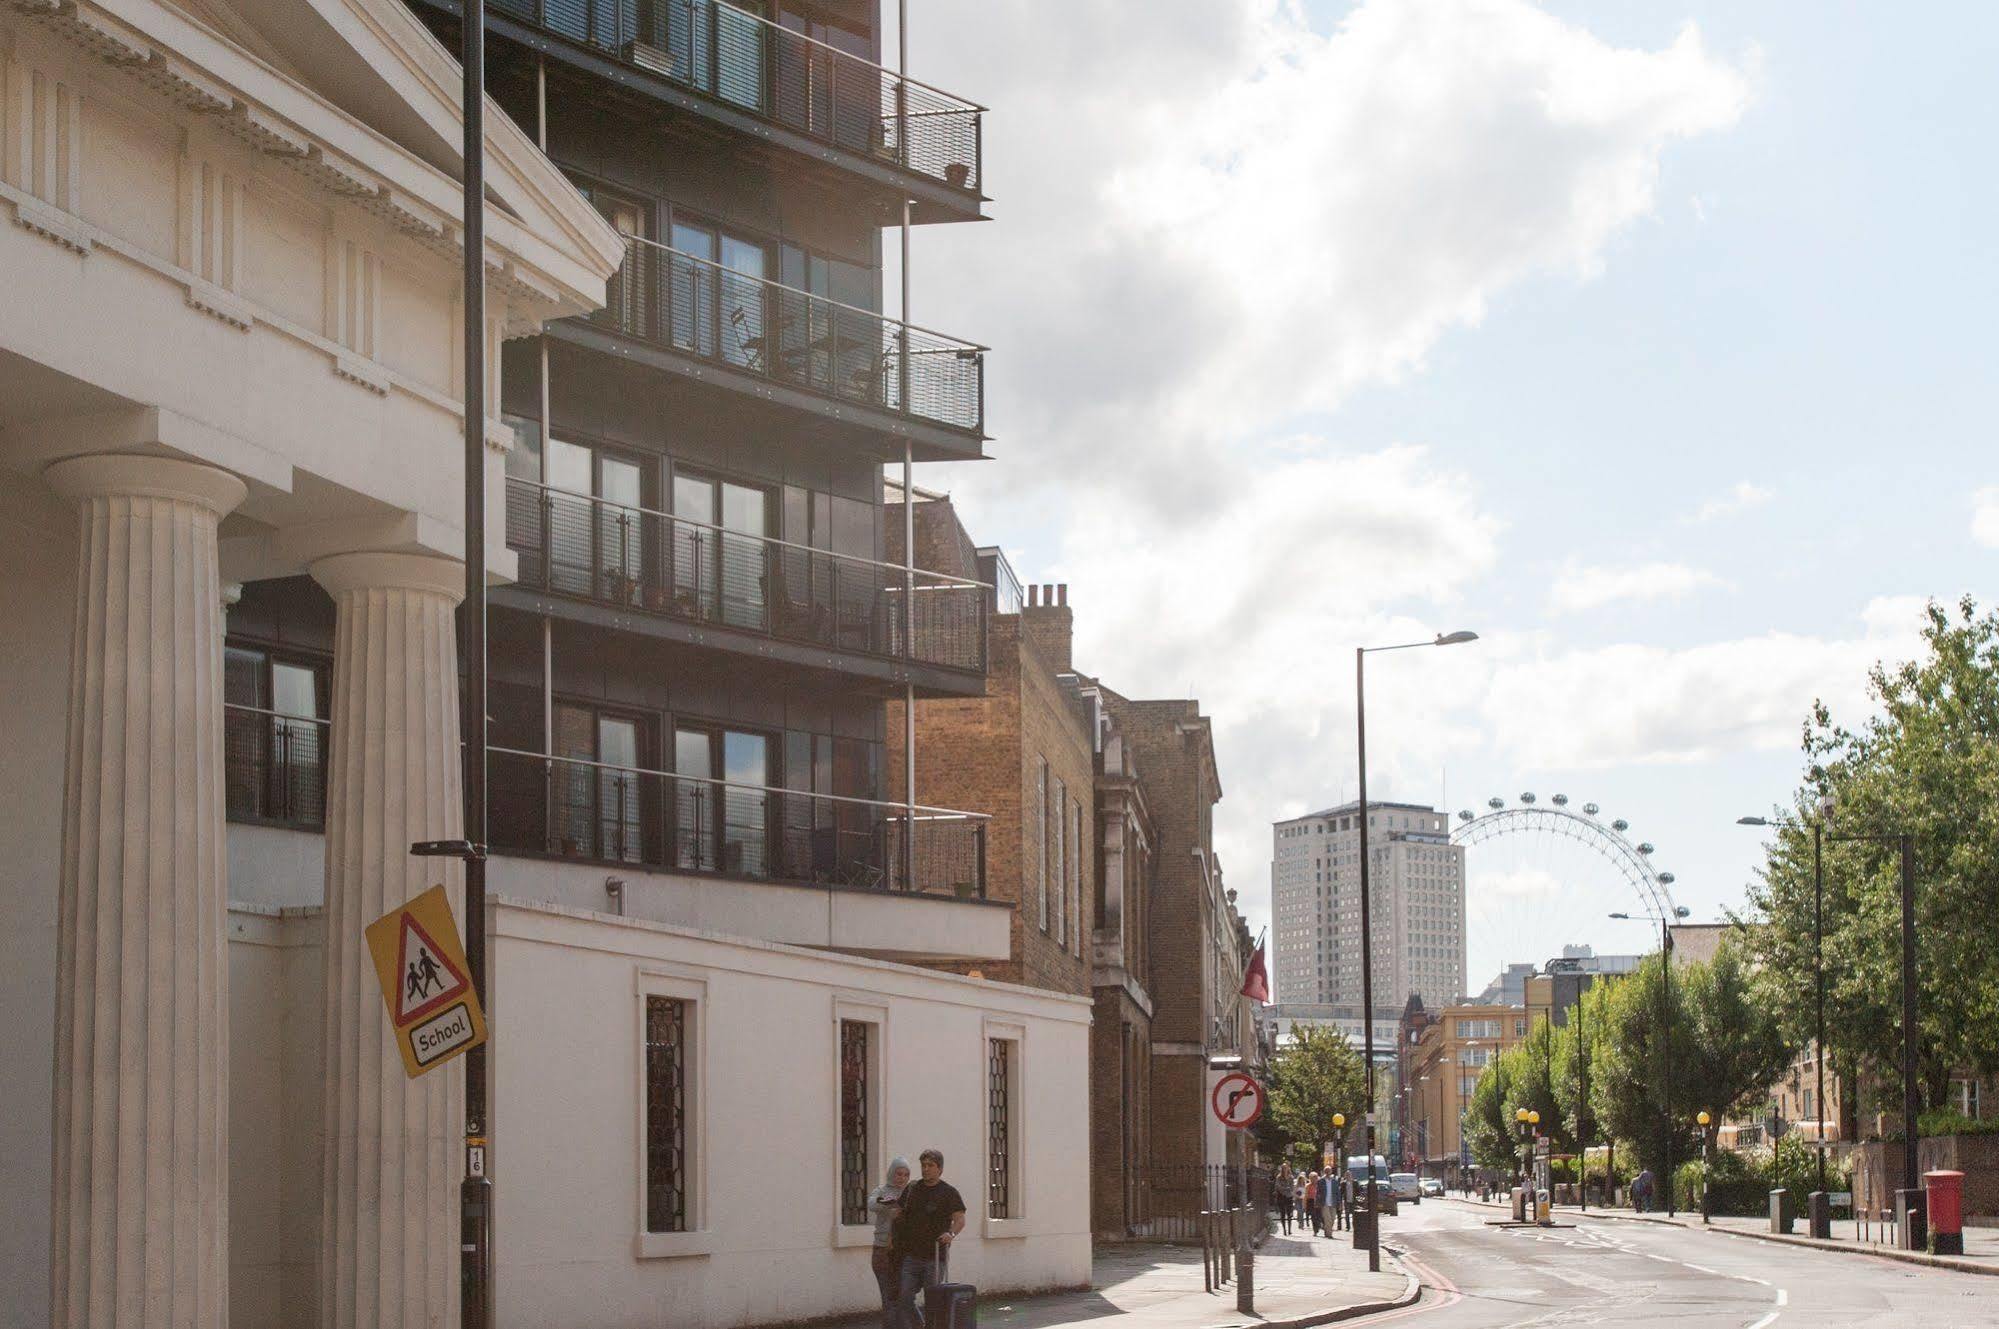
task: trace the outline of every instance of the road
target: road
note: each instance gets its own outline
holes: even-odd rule
[[[1427,1286],[1419,1304],[1367,1319],[1367,1325],[1407,1320],[1411,1329],[1555,1329],[1562,1326],[1672,1326],[1676,1329],[1755,1329],[1960,1327],[1999,1326],[1999,1279],[1633,1221],[1587,1219],[1550,1230],[1493,1227],[1498,1210],[1433,1199],[1383,1221],[1384,1243],[1401,1251]]]

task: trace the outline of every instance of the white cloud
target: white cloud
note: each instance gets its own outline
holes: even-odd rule
[[[1669,143],[1732,125],[1749,99],[1747,75],[1709,52],[1692,26],[1659,51],[1617,48],[1520,0],[1360,4],[1332,34],[1313,33],[1293,6],[1268,0],[1161,0],[1139,24],[1121,0],[1077,0],[1062,7],[1059,41],[1050,41],[1047,6],[1030,0],[962,0],[928,11],[919,30],[973,39],[977,49],[943,54],[940,80],[962,59],[967,91],[994,106],[986,142],[997,227],[925,227],[915,261],[922,319],[991,342],[992,423],[1012,464],[980,484],[1034,485],[1037,463],[1059,464],[1066,483],[1093,480],[1177,514],[1207,496],[1196,462],[1415,368],[1446,331],[1477,324],[1506,289],[1535,274],[1595,275],[1619,229],[1654,212],[1661,154]],[[928,266],[954,275],[934,289],[920,280]]]
[[[1999,548],[1999,485],[1978,489],[1973,496],[1973,514],[1971,530],[1972,537],[1977,544],[1989,548]]]
[[[1738,514],[1765,505],[1773,495],[1769,489],[1746,480],[1737,482],[1727,493],[1706,500],[1693,517],[1694,521],[1703,523]]]
[[[1483,708],[1493,743],[1523,766],[1563,770],[1598,769],[1617,765],[1701,761],[1735,753],[1793,748],[1812,700],[1823,699],[1849,724],[1867,710],[1866,672],[1876,661],[1910,659],[1920,650],[1921,599],[1894,596],[1871,601],[1863,613],[1859,635],[1826,639],[1779,632],[1682,648],[1629,644],[1563,651],[1517,649],[1496,671]]]
[[[948,479],[983,540],[1021,541],[1042,556],[1023,575],[1071,582],[1079,666],[1131,695],[1198,695],[1216,722],[1225,790],[1217,843],[1246,907],[1261,908],[1269,819],[1286,800],[1334,798],[1351,778],[1352,647],[1463,626],[1460,596],[1496,568],[1503,521],[1481,503],[1470,476],[1414,446],[1360,454],[1305,424],[1363,388],[1417,372],[1442,336],[1477,325],[1508,291],[1533,278],[1592,279],[1628,227],[1656,213],[1661,158],[1671,144],[1732,126],[1750,99],[1746,67],[1713,54],[1691,25],[1659,49],[1619,48],[1522,0],[1362,0],[1332,32],[1315,32],[1289,0],[1154,0],[1137,23],[1129,0],[1068,0],[1055,19],[1045,0],[935,0],[912,29],[912,65],[926,78],[992,106],[984,142],[995,226],[931,226],[917,232],[912,272],[918,321],[992,344],[987,390],[998,465],[954,468]],[[1471,746],[1491,665],[1470,648],[1387,657],[1369,681],[1384,717],[1376,774],[1384,785],[1435,788],[1434,754]]]
[[[1560,614],[1586,611],[1623,600],[1679,599],[1702,587],[1725,585],[1720,579],[1707,571],[1676,563],[1655,562],[1619,568],[1570,566],[1564,569],[1549,590],[1550,611]]]

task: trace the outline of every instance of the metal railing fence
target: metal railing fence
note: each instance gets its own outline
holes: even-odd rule
[[[913,417],[971,433],[983,431],[985,347],[795,288],[633,235],[620,270],[609,285],[605,306],[587,317],[631,337],[817,394]]]
[[[741,783],[501,747],[491,747],[491,834],[495,849],[535,852],[731,876],[984,899],[986,815],[918,805],[912,819],[905,804]]]
[[[731,107],[845,150],[873,158],[978,195],[982,181],[982,107],[720,0],[492,0],[491,9],[529,22]]]
[[[328,720],[295,715],[240,703],[224,703],[225,808],[230,819],[268,820],[306,827],[324,825]]]
[[[1132,1208],[1138,1217],[1130,1224],[1136,1236],[1180,1240],[1205,1240],[1210,1214],[1240,1212],[1254,1233],[1268,1227],[1272,1206],[1272,1171],[1258,1167],[1242,1168],[1232,1164],[1141,1164],[1131,1167]]]
[[[980,583],[917,569],[914,580],[912,633],[905,628],[904,567],[718,526],[513,478],[507,482],[507,540],[520,558],[519,579],[525,586],[672,618],[743,629],[824,647],[979,673],[986,669],[986,588]]]

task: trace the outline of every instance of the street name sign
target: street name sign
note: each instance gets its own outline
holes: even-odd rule
[[[1223,1124],[1233,1129],[1246,1129],[1259,1119],[1264,1109],[1264,1091],[1260,1083],[1248,1074],[1238,1071],[1224,1076],[1217,1082],[1211,1094],[1211,1105],[1215,1115]]]
[[[365,934],[377,972],[386,1009],[410,1078],[420,1076],[487,1040],[487,1029],[443,885],[436,885],[368,925]]]

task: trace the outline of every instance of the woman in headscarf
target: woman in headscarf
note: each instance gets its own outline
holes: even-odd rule
[[[868,1207],[874,1223],[872,1266],[881,1300],[883,1329],[898,1329],[900,1293],[900,1270],[893,1254],[892,1235],[894,1224],[900,1216],[902,1197],[911,1177],[911,1168],[905,1157],[891,1158],[884,1183],[869,1194]]]

